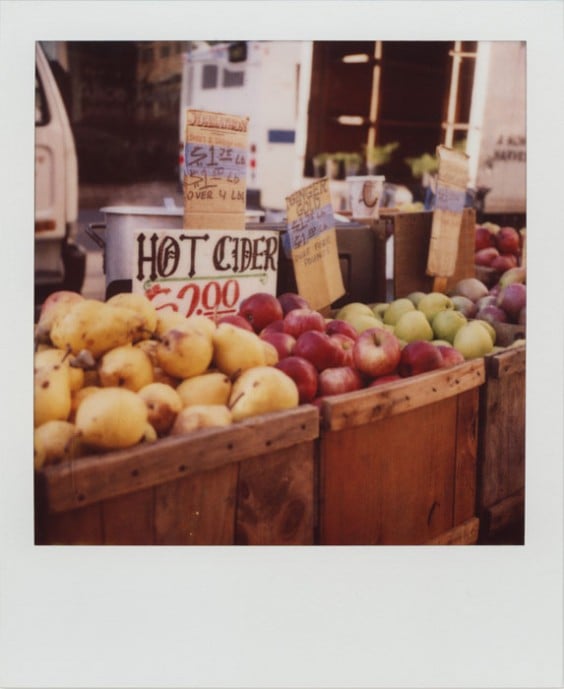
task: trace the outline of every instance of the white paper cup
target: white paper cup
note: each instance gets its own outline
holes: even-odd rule
[[[349,203],[352,217],[358,219],[378,219],[385,178],[384,176],[376,176],[369,175],[365,176],[350,176],[346,178],[348,183],[349,193]]]

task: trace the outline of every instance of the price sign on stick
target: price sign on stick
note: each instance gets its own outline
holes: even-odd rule
[[[247,138],[248,118],[198,110],[189,109],[186,116],[184,179],[183,185],[184,199],[184,229],[224,229],[241,230],[245,228]]]
[[[435,206],[432,225],[427,266],[427,274],[435,277],[433,290],[438,291],[445,291],[447,278],[455,272],[458,250],[460,230],[469,176],[467,155],[439,145],[437,152],[439,163]]]
[[[328,306],[345,293],[339,261],[335,225],[330,195],[328,178],[323,178],[286,197],[288,230],[288,236],[298,291],[314,309],[320,309]]]

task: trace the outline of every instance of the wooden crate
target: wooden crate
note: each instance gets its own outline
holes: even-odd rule
[[[36,475],[36,544],[149,545],[313,544],[314,534],[314,442],[319,432],[319,414],[317,408],[307,405],[285,412],[263,415],[224,428],[199,430],[188,436],[165,438],[154,443],[129,450],[82,458],[69,463],[46,467]]]
[[[525,416],[526,348],[523,344],[486,357],[486,384],[481,388],[478,457],[478,510],[481,522],[480,541],[494,540],[498,543],[500,534],[507,532],[513,544],[516,537],[522,541],[524,533],[525,451]]]
[[[430,292],[433,288],[434,278],[428,275],[426,271],[433,217],[433,212],[399,213],[392,217],[394,242],[393,259],[393,298],[404,297],[414,291]],[[475,276],[475,227],[476,215],[474,209],[467,208],[463,210],[455,272],[447,281],[447,290],[453,288],[460,279]]]
[[[319,462],[319,521],[317,542],[327,545],[398,545],[475,543],[478,537],[478,521],[476,513],[476,471],[479,388],[485,381],[484,360],[480,358],[453,367],[326,399],[321,406],[321,428],[318,442]]]

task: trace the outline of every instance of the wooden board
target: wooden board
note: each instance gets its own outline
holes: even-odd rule
[[[480,409],[479,464],[479,500],[481,508],[486,508],[523,489],[525,484],[525,388],[526,378],[525,363],[526,351],[524,346],[507,349],[501,353],[486,358],[486,382],[481,391]]]
[[[394,240],[393,261],[393,298],[404,297],[414,291],[431,292],[434,287],[434,278],[427,274],[427,263],[433,216],[433,212],[422,212],[418,213],[399,213],[393,217],[394,226],[393,231]],[[460,279],[475,276],[474,256],[475,238],[475,224],[476,218],[474,209],[464,209],[460,231],[455,271],[445,282],[445,289],[450,290]]]
[[[475,518],[477,433],[479,387],[484,381],[484,361],[479,359],[442,371],[437,371],[363,391],[326,400],[322,406],[322,427],[319,442],[319,542],[327,545],[424,544],[468,521]]]

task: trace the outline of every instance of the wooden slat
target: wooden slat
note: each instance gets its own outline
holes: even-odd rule
[[[369,388],[329,398],[323,401],[321,409],[323,429],[336,430],[361,425],[428,405],[436,401],[457,395],[465,391],[483,384],[485,380],[484,360],[480,358],[446,369],[441,369],[391,383],[375,388]]]
[[[320,543],[327,545],[377,545],[412,545],[424,543],[453,527],[454,473],[456,446],[457,398],[447,398],[413,410],[409,414],[390,416],[369,424],[337,431],[322,432],[320,440]]]
[[[492,357],[491,366],[496,363],[498,356],[502,363],[498,363],[496,375],[488,375],[486,384],[480,390],[480,412],[478,450],[479,465],[478,472],[478,499],[479,511],[487,508],[523,489],[525,485],[525,460],[526,400],[525,396],[526,372],[521,366],[525,353],[520,347],[503,354]]]
[[[155,487],[155,543],[159,545],[232,545],[234,541],[235,503],[238,469],[238,463],[233,463],[218,468],[166,483]]]
[[[526,349],[525,344],[508,348],[506,350],[487,357],[485,361],[488,378],[502,378],[505,376],[512,376],[525,371],[526,363]]]
[[[235,542],[241,545],[313,545],[314,523],[314,459],[313,442],[298,445],[292,448],[241,461],[237,505],[236,535]]]
[[[517,525],[522,526],[524,519],[524,491],[522,490],[514,494],[505,498],[487,509],[485,518],[487,527],[487,534],[490,536],[506,529],[513,525]]]
[[[476,515],[477,463],[477,451],[479,400],[479,389],[475,388],[462,393],[458,398],[456,433],[456,450],[454,500],[454,524],[460,524]]]
[[[60,512],[152,486],[264,453],[292,446],[316,438],[319,431],[319,415],[316,407],[305,405],[285,412],[263,415],[223,428],[203,429],[186,436],[165,438],[154,443],[104,455],[81,458],[73,462],[47,467],[41,473],[42,500],[50,512]]]
[[[428,541],[427,545],[473,545],[477,543],[479,532],[480,523],[478,518],[474,517],[440,535],[435,538]]]
[[[38,545],[103,545],[103,535],[101,506],[98,504],[72,510],[64,513],[54,514],[42,513],[39,517],[40,522],[38,532]]]
[[[153,545],[153,527],[154,499],[153,490],[149,488],[120,496],[101,502],[104,545]]]

